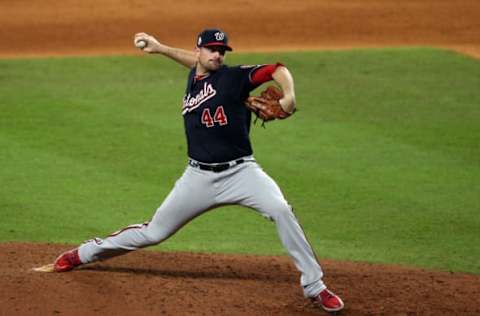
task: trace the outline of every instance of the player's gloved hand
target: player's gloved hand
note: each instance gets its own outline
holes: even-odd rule
[[[280,99],[282,99],[283,95],[282,91],[278,88],[274,86],[269,86],[263,91],[262,91],[260,96],[251,96],[247,98],[245,104],[249,110],[255,113],[257,117],[266,122],[277,119],[284,119],[288,117],[294,112],[288,113],[284,111],[280,103]]]

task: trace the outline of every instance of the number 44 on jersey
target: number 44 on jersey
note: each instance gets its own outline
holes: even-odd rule
[[[215,111],[214,115],[212,116],[209,108],[205,108],[202,113],[201,119],[201,123],[205,125],[210,128],[211,127],[212,127],[217,123],[222,126],[227,125],[228,123],[227,117],[225,114],[223,106],[218,106]]]

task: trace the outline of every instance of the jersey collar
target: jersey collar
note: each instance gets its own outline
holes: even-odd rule
[[[210,73],[205,73],[207,74],[197,75],[195,73],[194,78],[194,82],[195,82],[205,79],[210,76]]]

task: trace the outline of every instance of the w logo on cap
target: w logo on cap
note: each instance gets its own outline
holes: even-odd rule
[[[232,51],[232,49],[228,44],[228,39],[227,34],[222,31],[218,29],[205,29],[205,30],[201,32],[198,36],[197,43],[197,47],[219,46],[223,47],[228,51]]]
[[[225,34],[222,32],[216,32],[214,35],[216,40],[219,41],[223,41],[225,37]]]

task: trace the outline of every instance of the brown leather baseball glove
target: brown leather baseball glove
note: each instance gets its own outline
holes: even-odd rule
[[[245,104],[249,110],[255,113],[257,117],[266,122],[277,119],[284,119],[290,116],[291,114],[284,111],[280,105],[279,101],[283,96],[282,91],[278,88],[274,86],[269,86],[263,91],[262,91],[260,96],[251,96],[247,98]]]

